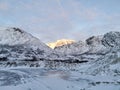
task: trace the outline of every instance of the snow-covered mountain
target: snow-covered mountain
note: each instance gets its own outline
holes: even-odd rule
[[[57,42],[48,43],[47,45],[53,49],[60,46],[71,44],[75,42],[75,40],[63,39],[59,40],[55,41]]]
[[[67,54],[65,55],[69,55],[77,57],[82,60],[85,58],[86,60],[88,56],[88,60],[95,58],[98,59],[98,56],[101,56],[106,54],[111,48],[115,48],[119,46],[119,42],[120,40],[119,36],[120,32],[108,32],[110,33],[106,33],[105,35],[95,36],[93,36],[89,38],[84,41],[80,41],[67,45],[60,46],[55,48],[54,50],[57,52]]]
[[[99,52],[96,52],[97,54],[101,54],[99,53],[103,54],[100,58],[96,58],[96,60],[92,63],[91,64],[91,65],[87,71],[85,72],[96,75],[97,74],[109,74],[113,75],[117,76],[115,75],[120,75],[120,67],[119,69],[120,63],[120,32],[110,32],[106,34],[105,34],[102,39],[102,41],[101,39],[102,44],[106,49],[101,48],[104,50],[101,51],[100,49]]]
[[[85,68],[82,68],[82,71],[87,73],[96,75],[97,74],[104,74],[102,73],[106,74],[110,73],[114,75],[119,75],[120,73],[120,69],[118,67],[120,64],[119,62],[120,58],[120,32],[110,32],[103,35],[99,36],[93,36],[89,38],[84,42],[80,41],[69,45],[66,45],[58,47],[55,48],[56,51],[59,52],[63,53],[72,57],[76,58],[81,61],[88,61],[85,66]],[[78,70],[81,70],[82,65],[76,68],[78,68]],[[114,69],[112,68],[111,70],[111,67],[114,67]]]
[[[0,28],[0,45],[7,45],[11,46],[18,45],[26,45],[33,48],[39,48],[48,50],[48,47],[38,39],[34,37],[26,32],[18,28],[13,28],[15,27],[11,28],[12,27],[8,28],[10,27],[6,28]]]
[[[114,52],[114,58],[111,60],[119,58],[118,54],[120,50],[119,51],[120,47],[119,45],[120,43],[120,32],[110,32],[104,35],[98,36],[93,36],[89,38],[85,41],[84,42],[82,41],[76,42],[69,44],[68,43],[64,45],[55,47],[54,50],[50,48],[39,40],[26,32],[18,28],[0,28],[0,60],[3,61],[1,65],[0,63],[0,66],[9,66],[7,65],[14,66],[26,66],[28,63],[30,67],[31,66],[40,66],[41,62],[44,64],[44,67],[51,68],[58,68],[62,67],[68,68],[68,65],[72,65],[72,67],[73,67],[76,66],[72,64],[76,64],[86,63],[92,63],[90,66],[94,64],[97,65],[95,62],[97,62],[101,63],[108,59],[105,58],[111,58],[113,54],[110,53]],[[34,61],[34,65],[33,62],[25,62],[27,61]],[[100,61],[101,60],[102,60],[102,62]],[[71,69],[71,66],[69,66],[70,67]],[[66,40],[65,41],[66,43]]]
[[[108,33],[107,33],[103,35],[97,36],[93,36],[87,39],[83,42],[84,41],[79,41],[71,44],[67,44],[62,46],[56,47],[54,49],[55,51],[60,52],[65,54],[74,55],[93,53],[104,53],[108,51],[108,49],[115,48],[120,48],[120,32],[110,32]]]
[[[18,28],[14,28],[14,27],[12,28],[0,28],[0,60],[13,60],[11,61],[16,60],[38,60],[42,58],[42,59],[46,59],[47,57],[51,58],[49,57],[52,53],[53,55],[53,50],[47,46],[47,45],[43,43],[38,39],[30,34]]]

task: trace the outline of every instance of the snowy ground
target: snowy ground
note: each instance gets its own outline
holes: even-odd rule
[[[99,75],[95,76],[89,75],[85,75],[78,72],[80,71],[71,71],[53,70],[48,70],[37,68],[11,68],[9,69],[1,69],[0,72],[0,90],[120,90],[120,76],[105,76]]]

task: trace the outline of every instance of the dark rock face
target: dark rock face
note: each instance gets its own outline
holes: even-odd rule
[[[93,43],[93,39],[96,37],[94,36],[91,37],[86,40],[86,41],[88,45],[91,45]]]
[[[105,34],[102,40],[102,44],[107,47],[113,47],[120,46],[120,32],[110,32],[106,34]]]
[[[23,31],[19,28],[13,27],[14,30],[20,32],[20,33],[24,33],[24,31]]]
[[[89,38],[86,40],[86,43],[89,45],[94,45],[101,44],[101,42],[102,36],[93,36]]]

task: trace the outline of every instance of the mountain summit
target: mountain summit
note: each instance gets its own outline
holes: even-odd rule
[[[47,46],[38,39],[30,34],[18,28],[12,27],[8,27],[10,28],[0,28],[0,45],[11,45],[9,46],[18,45],[24,45],[22,44],[36,48],[41,48],[42,49],[49,48]]]
[[[75,43],[75,40],[63,39],[59,40],[55,41],[57,42],[48,43],[47,45],[53,49],[56,47],[57,47],[70,44]]]

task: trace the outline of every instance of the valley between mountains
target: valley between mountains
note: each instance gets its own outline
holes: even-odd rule
[[[114,31],[109,32],[103,35],[95,36],[93,36],[89,38],[84,41],[65,40],[65,39],[61,41],[60,40],[54,43],[47,44],[47,45],[42,42],[37,38],[28,33],[21,29],[13,27],[9,27],[5,28],[1,27],[0,30],[0,90],[103,90],[120,90],[120,32]],[[48,47],[51,46],[52,48]]]

